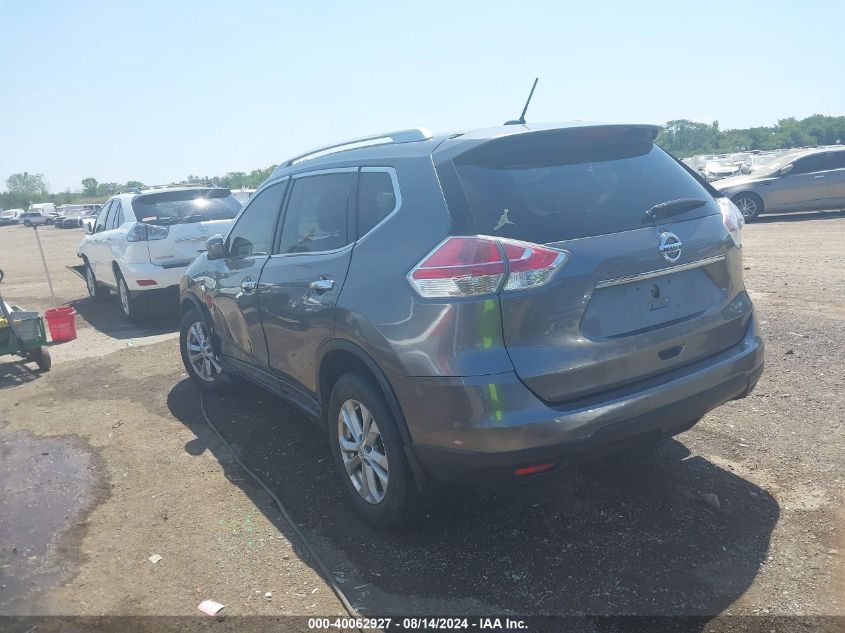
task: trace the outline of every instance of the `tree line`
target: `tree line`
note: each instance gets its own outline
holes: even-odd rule
[[[701,154],[726,153],[749,150],[764,150],[845,143],[845,116],[828,116],[816,114],[801,120],[793,117],[779,120],[774,126],[763,126],[740,129],[721,130],[718,121],[704,123],[683,119],[668,121],[656,140],[657,144],[667,151],[680,158]],[[146,186],[141,181],[131,180],[125,183],[101,182],[92,177],[82,179],[80,190],[49,193],[49,186],[43,175],[24,172],[11,175],[6,182],[6,191],[0,194],[0,208],[27,208],[30,202],[52,202],[60,204],[103,202],[118,191]],[[220,176],[204,176],[190,175],[180,183],[208,182],[231,188],[257,188],[273,172],[276,164],[263,169],[255,169],[249,172],[230,172]]]
[[[6,181],[6,191],[0,193],[0,208],[4,209],[21,208],[26,209],[31,202],[52,202],[57,205],[68,204],[102,203],[117,192],[146,187],[146,183],[136,180],[130,180],[125,183],[101,182],[92,177],[85,178],[80,182],[81,188],[76,191],[69,190],[52,194],[49,190],[49,185],[43,175],[25,172],[12,174]],[[268,178],[277,165],[273,165],[263,169],[256,169],[249,172],[230,172],[222,176],[211,176],[201,177],[191,174],[184,180],[170,184],[212,183],[232,189],[241,188],[256,188]]]
[[[809,146],[845,143],[845,116],[827,116],[818,114],[799,120],[793,117],[779,120],[776,125],[768,127],[764,126],[741,129],[720,130],[718,121],[707,123],[694,122],[686,119],[680,119],[667,122],[662,132],[658,135],[656,142],[665,150],[680,158],[703,154],[714,154],[753,150],[770,150]]]

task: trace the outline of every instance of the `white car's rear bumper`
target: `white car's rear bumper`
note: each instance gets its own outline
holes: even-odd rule
[[[179,266],[168,268],[148,263],[132,263],[120,262],[121,272],[131,292],[160,290],[179,285],[180,280],[187,266]]]

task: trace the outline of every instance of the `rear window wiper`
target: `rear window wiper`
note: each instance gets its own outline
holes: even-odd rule
[[[665,218],[706,205],[707,201],[702,199],[688,198],[682,198],[668,201],[654,205],[644,212],[642,218],[642,223],[646,223]]]

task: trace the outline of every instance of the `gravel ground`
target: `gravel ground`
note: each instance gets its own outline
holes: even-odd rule
[[[845,511],[843,505],[845,396],[842,387],[845,342],[845,212],[762,218],[744,231],[746,278],[767,344],[767,369],[751,397],[721,406],[691,430],[643,454],[615,459],[500,491],[450,487],[427,499],[423,518],[414,530],[400,535],[379,533],[360,521],[342,497],[332,471],[325,438],[288,405],[248,385],[226,398],[206,397],[209,415],[248,466],[263,477],[306,531],[353,603],[364,613],[845,615]],[[81,315],[79,340],[54,349],[54,370],[41,375],[12,364],[0,364],[0,488],[0,613],[121,614],[193,614],[202,598],[224,602],[227,614],[341,614],[343,609],[265,493],[256,488],[207,426],[198,407],[199,396],[180,367],[173,314],[139,327],[121,326],[116,303],[95,304],[84,298],[84,284],[62,268],[74,264],[79,232],[45,229],[41,231],[60,301],[72,301]],[[8,274],[1,291],[8,300],[44,310],[50,303],[30,231],[12,226],[0,229],[0,265]],[[27,522],[43,526],[27,533]]]

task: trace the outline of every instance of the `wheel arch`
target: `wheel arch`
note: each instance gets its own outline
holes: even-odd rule
[[[758,193],[750,189],[746,190],[743,190],[733,194],[729,197],[732,202],[743,196],[751,197],[758,201],[759,207],[757,214],[758,215],[764,212],[766,205],[765,201],[762,196]]]
[[[423,490],[427,485],[428,479],[411,448],[412,440],[401,406],[386,375],[374,359],[363,349],[353,342],[343,339],[333,339],[323,346],[317,373],[317,394],[323,413],[323,422],[327,425],[327,407],[333,385],[344,373],[355,372],[370,378],[381,391],[390,410],[395,419],[404,444],[405,453],[418,489]]]
[[[372,357],[356,343],[343,339],[334,339],[323,346],[318,369],[317,381],[319,402],[324,406],[328,403],[333,386],[339,377],[344,373],[351,371],[360,371],[372,378],[384,394],[392,413],[400,420],[401,431],[405,440],[410,440],[401,408],[390,383],[383,371]]]

